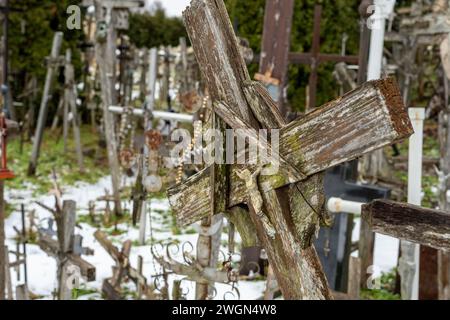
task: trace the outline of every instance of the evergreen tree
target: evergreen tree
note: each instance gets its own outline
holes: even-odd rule
[[[187,37],[187,34],[181,18],[177,17],[167,17],[165,11],[160,2],[156,2],[150,12],[132,14],[130,20],[130,29],[128,34],[132,43],[140,48],[146,47],[147,48],[157,47],[164,45],[178,46],[180,37]]]
[[[357,55],[359,44],[359,18],[358,7],[361,0],[336,0],[334,1],[322,1],[321,45],[320,49],[321,53],[340,53],[342,45],[342,36],[345,32],[349,37],[347,44],[347,55]],[[261,47],[264,20],[265,0],[240,1],[236,0],[225,0],[231,19],[238,35],[248,39],[255,53],[260,53]],[[307,52],[311,50],[314,19],[314,6],[321,1],[309,0],[296,0],[295,4],[291,37],[291,52]],[[310,68],[306,66],[289,65],[289,83],[288,96],[293,110],[303,110],[306,103],[306,86],[308,82]],[[333,63],[320,65],[317,98],[317,104],[322,104],[337,96],[338,92],[336,83],[332,76]],[[249,68],[252,75],[259,69],[256,64]]]

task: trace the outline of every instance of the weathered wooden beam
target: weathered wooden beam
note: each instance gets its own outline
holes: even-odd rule
[[[292,122],[281,130],[280,137],[280,153],[306,175],[310,175],[325,170],[338,164],[352,160],[364,154],[409,137],[414,132],[402,100],[398,86],[393,79],[385,79],[369,82],[337,99],[309,113],[305,117]]]
[[[107,237],[107,235],[103,232],[99,230],[97,230],[94,234],[95,239],[96,239],[105,250],[115,261],[119,261],[121,254],[117,247],[112,244]]]
[[[77,255],[73,254],[69,254],[68,257],[69,262],[74,265],[79,267],[81,275],[85,278],[87,282],[95,281],[96,277],[96,267],[85,260],[81,257]]]
[[[362,217],[372,227],[373,231],[401,239],[439,249],[450,250],[450,214],[445,212],[421,207],[404,203],[400,203],[387,200],[377,200],[362,206]]]
[[[309,113],[303,118],[294,121],[280,130],[280,161],[284,158],[305,177],[318,173],[334,166],[354,159],[364,154],[408,137],[413,131],[407,114],[402,102],[399,90],[394,80],[390,79],[369,82],[339,98]],[[183,184],[175,186],[168,190],[169,200],[175,212],[179,218],[178,223],[182,226],[190,224],[208,215],[211,210],[209,200],[196,195],[210,193],[209,177],[211,168],[209,167],[186,180]],[[280,169],[280,173],[272,176],[261,176],[261,184],[265,191],[276,189],[290,183],[300,181],[292,171],[284,172],[287,166],[283,165]],[[247,200],[244,183],[236,174],[237,166],[231,166],[228,207],[232,207]],[[233,108],[229,108],[221,103],[215,105],[218,114],[233,128],[247,128],[248,125],[235,115]]]
[[[99,69],[100,78],[104,128],[107,145],[107,149],[108,161],[111,173],[112,191],[114,197],[115,213],[122,214],[122,207],[120,193],[120,168],[117,151],[117,143],[114,119],[113,115],[109,112],[108,107],[116,102],[115,77],[116,46],[117,32],[110,22],[107,26],[107,36],[106,42],[96,41],[95,46],[95,54]],[[106,11],[106,17],[103,16],[104,1],[94,0],[97,23],[104,20],[111,22],[112,16],[112,12]]]

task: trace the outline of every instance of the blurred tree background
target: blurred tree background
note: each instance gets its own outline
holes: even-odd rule
[[[9,77],[11,90],[14,97],[14,101],[25,102],[28,97],[23,94],[27,83],[32,77],[36,77],[39,90],[38,90],[34,104],[40,101],[43,84],[44,84],[46,72],[45,58],[50,54],[54,33],[58,31],[64,32],[64,40],[61,52],[62,55],[68,47],[72,50],[73,61],[78,77],[81,73],[81,53],[77,48],[84,38],[82,30],[71,30],[67,33],[66,21],[68,16],[66,12],[68,6],[80,4],[81,0],[61,0],[57,1],[43,0],[9,0],[9,7],[13,10],[9,16],[9,54],[10,72]],[[27,111],[25,107],[20,107],[15,109],[21,120]],[[55,91],[63,85],[63,80],[60,76],[56,84]],[[56,93],[52,98],[52,102],[60,97]],[[55,103],[51,103],[50,113],[55,107]]]
[[[23,94],[27,84],[34,76],[37,80],[38,91],[32,103],[38,108],[46,73],[46,57],[50,54],[54,33],[60,30],[65,34],[61,54],[62,56],[67,48],[72,48],[72,56],[78,81],[82,81],[83,68],[81,47],[85,41],[83,30],[68,30],[66,24],[68,16],[67,9],[70,5],[80,5],[82,0],[9,0],[9,7],[15,9],[9,13],[9,28],[10,86],[15,101],[25,103],[25,106],[16,108],[19,119],[23,119],[27,109],[28,95]],[[180,36],[187,36],[181,18],[175,17],[167,17],[164,9],[160,3],[155,3],[152,7],[150,12],[131,14],[130,29],[127,33],[133,43],[138,47],[153,47],[163,45],[178,45]],[[49,114],[54,115],[59,99],[59,89],[63,87],[64,80],[61,72],[59,77],[56,81],[49,107]],[[82,11],[82,21],[86,16],[86,8],[81,7]],[[48,116],[48,122],[52,122],[52,116]],[[0,35],[3,31],[0,26]]]
[[[162,45],[167,46],[178,46],[180,37],[188,37],[182,20],[180,17],[167,17],[165,10],[160,2],[155,2],[149,12],[141,13],[131,14],[129,36],[131,41],[139,48],[147,47],[146,48],[158,47]]]
[[[311,51],[314,14],[314,7],[316,3],[323,3],[321,30],[321,44],[320,49],[321,53],[330,53],[339,54],[342,49],[342,37],[345,32],[349,37],[346,47],[346,55],[357,55],[359,46],[359,18],[358,7],[361,0],[338,0],[332,1],[296,0],[295,5],[291,38],[291,52],[307,52]],[[225,0],[232,22],[239,36],[247,38],[255,53],[260,53],[262,40],[265,0],[242,1],[238,0]],[[306,101],[306,88],[309,76],[309,67],[300,65],[289,65],[289,80],[288,97],[293,110],[303,111]],[[332,75],[334,66],[332,62],[319,66],[319,75],[317,99],[318,106],[338,96],[338,86]],[[258,65],[251,65],[249,74],[253,75],[258,69]]]
[[[46,72],[45,57],[49,54],[53,37],[55,31],[64,31],[64,40],[62,54],[67,47],[72,48],[76,74],[79,80],[82,73],[81,51],[76,49],[84,42],[83,31],[67,30],[66,23],[67,17],[66,8],[72,4],[79,4],[82,0],[10,0],[10,6],[22,11],[10,13],[10,49],[11,83],[15,101],[19,101],[27,81],[33,76],[37,77],[39,89],[43,87]],[[308,53],[311,49],[313,24],[314,4],[323,2],[323,10],[321,28],[321,43],[320,52],[325,53],[341,53],[343,33],[346,33],[349,37],[345,54],[354,55],[358,53],[359,34],[359,21],[358,6],[361,0],[340,0],[330,1],[308,0],[296,0],[291,37],[291,51]],[[149,12],[131,14],[130,29],[127,33],[132,43],[139,47],[157,47],[163,45],[178,46],[180,37],[187,37],[181,17],[168,17],[161,3],[155,3]],[[255,54],[260,52],[263,28],[265,0],[224,0],[226,4],[233,24],[239,36],[247,38]],[[289,69],[289,80],[288,97],[293,110],[303,110],[306,99],[306,87],[309,75],[309,66],[291,65]],[[338,86],[332,75],[333,63],[320,65],[317,104],[323,104],[338,95]],[[257,71],[258,66],[254,64],[250,66],[251,76]],[[399,5],[407,5],[412,0],[399,0]],[[36,99],[40,99],[40,90]]]

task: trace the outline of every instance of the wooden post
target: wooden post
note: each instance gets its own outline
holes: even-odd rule
[[[149,75],[147,92],[146,101],[146,106],[144,112],[144,127],[146,132],[152,129],[153,109],[154,109],[156,85],[158,68],[158,62],[157,49],[152,47],[149,54],[149,68],[148,75]],[[152,209],[147,207],[147,201],[141,198],[142,202],[138,201],[137,206],[142,206],[142,209],[140,211],[140,220],[139,241],[141,245],[145,245],[145,233],[147,222],[147,209],[150,210]],[[145,164],[145,159],[149,157],[150,152],[158,152],[149,150],[149,148],[146,143],[144,143],[143,152],[144,157],[141,159],[143,168],[142,169],[142,180],[137,182],[138,183],[143,184],[146,177],[147,177],[149,169]]]
[[[35,175],[37,167],[40,150],[41,145],[47,116],[48,102],[52,85],[53,78],[56,71],[56,59],[58,59],[62,43],[63,37],[63,32],[56,32],[54,36],[52,48],[46,77],[39,113],[38,121],[35,133],[32,152],[30,161],[28,169],[28,175],[31,176]]]
[[[72,115],[71,124],[72,124],[76,150],[77,158],[78,163],[80,172],[84,171],[83,157],[83,153],[81,141],[79,120],[76,103],[76,88],[74,74],[74,70],[73,66],[71,62],[72,58],[71,51],[69,48],[66,52],[65,75],[65,84],[66,86],[64,94],[64,117],[66,117],[64,124],[64,133],[66,137],[69,124],[68,114],[70,106],[70,111]]]
[[[71,84],[72,79],[69,79],[70,75],[70,69],[69,65],[71,62],[71,49],[66,49],[65,62],[64,74],[65,78],[65,84],[63,101],[63,135],[64,149],[64,153],[68,153],[67,144],[69,124],[69,105],[71,97],[70,89],[69,88]]]
[[[109,106],[117,104],[117,93],[115,88],[116,82],[116,53],[117,29],[120,27],[125,29],[128,22],[126,14],[124,21],[120,19],[118,11],[123,10],[127,12],[130,8],[143,6],[144,2],[140,0],[130,0],[126,1],[110,0],[94,0],[97,28],[97,36],[95,46],[95,55],[99,68],[102,93],[103,116],[105,135],[107,144],[108,158],[112,181],[112,189],[115,206],[115,213],[118,215],[122,214],[122,208],[120,194],[120,169],[117,151],[118,148],[115,130],[114,117],[109,111]]]
[[[94,0],[97,25],[98,28],[101,22],[106,24],[107,32],[107,41],[102,43],[97,39],[95,46],[96,59],[99,66],[101,85],[103,112],[103,118],[109,165],[111,174],[112,186],[112,192],[114,197],[115,209],[116,214],[122,214],[122,208],[120,194],[120,169],[117,151],[117,142],[115,130],[114,119],[111,113],[109,112],[108,107],[116,102],[115,77],[115,58],[116,32],[111,21],[112,19],[112,14],[111,10],[107,10],[105,18],[101,0]]]
[[[168,47],[164,47],[164,63],[163,72],[162,83],[160,87],[160,99],[162,99],[162,101],[167,101],[168,103],[168,108],[170,107],[169,103],[170,99],[169,93],[170,81],[170,47],[166,46]]]
[[[18,301],[25,300],[30,300],[30,297],[27,285],[25,284],[24,284],[16,287],[16,300],[20,300]]]
[[[361,261],[359,258],[355,257],[350,257],[349,266],[349,273],[347,289],[347,293],[350,298],[354,300],[358,300],[360,296],[360,290],[361,286],[360,285]]]
[[[448,235],[450,231],[450,216],[444,211],[425,208],[415,205],[404,203],[400,203],[388,200],[376,200],[368,204],[362,205],[362,218],[368,222],[374,232],[383,234],[410,242],[425,245],[433,248],[447,250],[450,248],[450,239]]]

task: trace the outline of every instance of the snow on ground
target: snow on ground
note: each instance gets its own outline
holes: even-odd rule
[[[37,245],[29,244],[27,248],[29,289],[34,293],[48,299],[52,299],[52,293],[57,286],[56,275],[57,268],[55,259],[46,255]],[[93,235],[96,230],[93,226],[85,223],[80,223],[81,228],[76,228],[76,233],[83,235],[83,246],[94,249],[95,255],[82,257],[96,267],[96,282],[86,283],[82,279],[83,288],[101,290],[103,279],[110,277],[112,273],[113,260],[95,239]],[[80,183],[73,187],[63,188],[63,199],[70,199],[77,202],[77,215],[87,215],[89,201],[95,200],[105,194],[105,189],[111,189],[110,177],[104,177],[95,184]],[[163,241],[168,242],[176,240],[180,243],[189,242],[195,246],[198,234],[190,234],[174,235],[164,222],[163,213],[169,211],[169,204],[167,200],[160,200],[152,199],[149,205],[152,213],[151,222],[155,242]],[[44,195],[34,198],[29,188],[25,190],[7,190],[5,196],[7,201],[15,208],[19,209],[21,203],[25,204],[27,212],[34,209],[36,213],[36,223],[47,228],[47,219],[53,216],[34,202],[38,201],[50,207],[54,207],[54,197],[50,195]],[[139,254],[144,258],[143,273],[150,280],[152,275],[158,274],[162,271],[158,264],[154,262],[150,250],[150,245],[142,246],[133,245],[130,257],[131,263],[136,268]],[[237,285],[241,299],[256,299],[262,296],[265,286],[265,281],[240,281]],[[14,238],[16,234],[13,227],[21,229],[21,211],[14,211],[5,223],[7,242],[10,250],[15,249],[15,242]],[[117,229],[126,231],[122,234],[114,237],[108,236],[119,249],[122,243],[127,240],[137,241],[140,229],[124,224],[119,224]],[[217,291],[216,299],[230,299],[234,297],[229,294],[231,287],[228,285],[219,284],[215,287]],[[194,299],[195,289],[195,284],[184,280],[182,287],[187,299]],[[96,212],[103,212],[105,206],[100,202],[96,202]],[[12,271],[13,288],[22,281],[17,281],[16,273]],[[100,298],[100,293],[81,297],[80,299],[95,298]],[[150,224],[147,223],[146,235],[148,240],[150,233]],[[180,279],[182,277],[170,275],[169,284],[176,278]],[[175,258],[182,262],[180,255],[173,254]],[[131,208],[131,202],[124,202],[125,206]],[[128,186],[132,183],[132,179],[125,182]],[[10,260],[15,261],[14,255],[10,255]],[[223,233],[223,241],[228,237]]]
[[[374,267],[373,271],[375,276],[379,276],[381,272],[388,272],[397,266],[399,243],[398,239],[376,233],[375,241],[374,258]],[[352,241],[357,241],[359,238],[360,218],[355,219],[355,225],[352,236]]]
[[[33,293],[44,296],[44,299],[52,299],[52,291],[57,287],[56,274],[56,263],[54,259],[46,255],[37,245],[29,244],[27,247],[29,288]],[[96,229],[89,224],[80,223],[82,229],[76,228],[76,233],[83,235],[83,246],[92,248],[96,253],[92,256],[83,256],[87,261],[96,266],[96,281],[84,284],[87,289],[95,289],[100,292],[103,279],[111,277],[114,262],[111,258],[95,239],[93,235]],[[167,200],[160,200],[152,199],[150,206],[152,214],[151,223],[155,242],[163,241],[168,242],[175,240],[182,244],[187,241],[195,245],[197,240],[197,234],[190,234],[174,235],[164,222],[163,213],[169,211],[169,204]],[[110,189],[110,177],[104,177],[95,184],[80,183],[73,187],[63,188],[63,199],[71,199],[77,201],[77,215],[88,214],[88,201],[95,200],[105,194],[105,189]],[[21,203],[25,204],[27,212],[34,209],[36,213],[37,221],[42,226],[47,227],[47,220],[52,215],[34,202],[36,200],[50,207],[54,207],[54,197],[50,195],[44,195],[33,198],[32,193],[29,188],[25,190],[7,190],[5,195],[8,202],[18,209]],[[387,236],[377,234],[375,245],[375,273],[387,272],[397,265],[398,240]],[[138,246],[133,245],[130,258],[133,266],[137,266],[137,259],[140,254],[144,260],[143,271],[147,279],[152,279],[151,275],[160,274],[161,270],[158,264],[154,262],[150,250],[150,245]],[[265,281],[240,281],[237,285],[241,299],[256,299],[262,296],[265,286]],[[19,211],[14,211],[5,223],[6,228],[7,244],[11,250],[15,249],[15,232],[13,227],[21,228],[21,215]],[[119,224],[118,228],[126,232],[113,238],[113,243],[120,248],[123,241],[130,239],[134,241],[138,239],[139,229],[125,224]],[[232,298],[229,285],[218,284],[216,299]],[[194,299],[195,283],[183,281],[183,289],[188,299]],[[359,219],[357,219],[353,234],[353,241],[357,240],[359,236]],[[96,206],[96,212],[103,212],[105,205],[97,201]],[[16,273],[12,271],[13,286],[21,283],[17,281]],[[101,298],[99,293],[79,298]],[[172,284],[172,280],[181,277],[170,275],[168,284]],[[148,239],[150,234],[150,224],[148,222],[146,233]],[[123,202],[127,207],[131,207],[131,202]],[[10,255],[10,262],[15,260],[14,255]],[[130,186],[132,179],[124,182]],[[223,241],[227,240],[227,236],[223,234]],[[181,261],[180,255],[173,255]],[[225,247],[222,252],[226,252]]]

